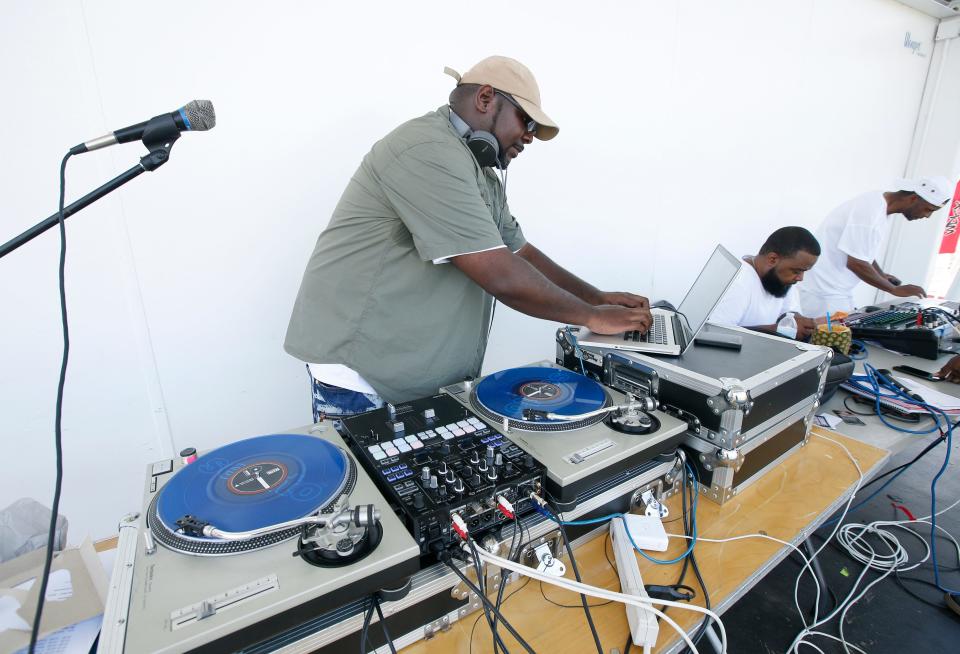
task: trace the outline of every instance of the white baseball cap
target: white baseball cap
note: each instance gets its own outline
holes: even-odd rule
[[[938,206],[944,206],[952,197],[952,186],[946,178],[941,176],[934,177],[922,177],[915,179],[897,179],[891,190],[913,192],[929,203]]]

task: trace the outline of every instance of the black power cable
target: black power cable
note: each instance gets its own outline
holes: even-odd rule
[[[562,517],[559,513],[550,508],[546,509],[552,512],[559,527],[564,544],[566,550],[577,582],[583,582],[579,571]],[[585,595],[581,593],[580,596],[583,608],[598,654],[604,654],[602,646],[595,626],[587,599]]]
[[[366,654],[367,650],[368,634],[370,622],[375,609],[372,597],[371,595],[370,602],[370,606],[365,612],[360,639],[360,654]]]
[[[478,596],[478,597],[488,609],[493,611],[504,626],[529,654],[535,654],[534,650],[528,644],[496,608],[493,604],[477,586],[465,576],[451,559],[449,553],[443,552],[441,555],[441,561],[451,569],[461,580],[469,590]]]
[[[523,547],[530,543],[529,533],[520,521],[516,519],[516,525],[519,525],[520,535],[520,539],[516,546],[516,560],[519,560],[519,555],[523,551]],[[525,577],[524,582],[501,599],[499,591],[497,601],[495,605],[498,611],[505,605],[508,600],[525,587],[530,581],[531,577]],[[473,637],[476,627],[480,620],[485,615],[479,615],[473,623],[470,633],[470,653],[472,654],[473,644]],[[501,576],[501,590],[505,581],[505,577]],[[513,548],[513,539],[511,539],[511,551]],[[523,540],[525,532],[527,540]]]
[[[858,494],[870,486],[877,483],[886,477],[894,474],[906,468],[910,467],[938,445],[942,443],[947,439],[942,431],[939,436],[928,444],[923,450],[912,459],[906,463],[895,467],[877,476],[862,486],[858,492]]]
[[[378,616],[384,636],[391,652],[391,654],[397,654],[392,638],[387,627],[378,596],[374,593],[373,600]]]
[[[703,593],[704,605],[707,610],[712,609],[709,593],[707,589],[695,557],[694,550],[691,549],[687,558],[690,562],[697,580]],[[700,642],[709,627],[712,618],[708,615],[703,620],[699,628],[691,639],[695,646]],[[683,523],[685,535],[692,535],[692,516],[689,516],[687,502],[682,502]],[[683,482],[684,486],[689,482],[693,487],[693,480],[685,464]],[[689,505],[689,512],[692,512],[695,506],[695,490],[691,489]],[[689,647],[685,647],[683,652],[690,651]]]
[[[904,415],[881,404],[881,411],[886,418],[909,424],[918,424],[925,420],[932,419],[929,415],[914,414]],[[866,404],[875,407],[875,403],[869,400],[863,401],[867,398],[861,398],[857,395],[849,395],[843,398],[843,404],[845,409],[856,415],[863,416],[877,416],[875,408],[868,412],[855,411],[847,402],[851,400],[856,404]]]
[[[903,576],[902,577],[898,569],[894,569],[895,580],[897,584],[902,590],[915,599],[925,604],[938,609],[948,609],[948,608],[943,598],[944,596],[935,583],[925,579]],[[904,582],[914,582],[932,587],[938,591],[938,597],[939,601],[933,601],[922,596],[909,588]]]
[[[546,595],[542,580],[539,584],[540,593],[544,600],[551,604],[560,608],[571,609],[582,609],[582,604],[566,604],[553,600]],[[616,569],[616,565],[611,559],[608,551],[610,542],[609,530],[607,530],[604,539],[604,556],[611,569]],[[593,604],[588,604],[590,608],[602,607],[614,603],[613,599]]]
[[[504,606],[511,598],[528,585],[531,580],[531,577],[525,577],[523,582],[519,584],[520,585],[505,596],[501,605]],[[473,648],[473,636],[477,625],[484,616],[481,613],[475,620],[470,632],[470,645],[469,654],[472,654]]]
[[[58,209],[58,217],[61,247],[59,261],[59,284],[61,317],[63,336],[63,350],[55,410],[55,435],[56,469],[55,487],[42,576],[28,650],[30,654],[34,654],[39,633],[45,597],[52,561],[57,517],[62,486],[63,466],[62,437],[62,412],[63,396],[69,352],[69,335],[65,289],[65,273],[66,239],[64,218],[65,192],[65,173],[66,165],[71,153],[67,153],[62,160],[60,168],[60,191]]]
[[[472,562],[477,579],[477,588],[485,599],[487,591],[480,558],[475,542],[468,538],[467,542],[472,554]],[[496,624],[491,613],[487,602],[483,602],[483,610],[487,620],[488,626],[491,631],[494,643],[494,650],[496,653],[498,646],[505,652],[509,652],[506,647],[496,629]]]
[[[681,482],[681,507],[683,508],[682,515],[678,518],[665,522],[672,522],[676,520],[683,520],[684,535],[688,537],[692,536],[691,524],[687,521],[687,477],[688,473],[685,464],[682,472],[683,476]],[[678,588],[689,589],[689,587],[682,585],[690,564],[690,556],[684,557],[680,573],[677,580],[673,586],[674,589]],[[628,631],[627,639],[623,649],[624,654],[629,654],[633,645],[632,634]],[[667,613],[670,608],[669,606],[664,606],[660,608],[663,613]],[[691,493],[691,508],[693,504],[692,491]]]
[[[522,532],[522,526],[518,517],[514,514],[514,527],[510,546],[507,553],[507,558],[512,561],[519,554],[519,550],[514,551],[518,544],[518,533],[520,536],[520,543],[523,539]],[[495,605],[499,612],[501,606],[507,575],[505,570],[501,570],[496,602]],[[494,650],[496,654],[497,650],[497,643],[498,635],[496,631],[497,627],[496,618],[493,619],[493,628]]]

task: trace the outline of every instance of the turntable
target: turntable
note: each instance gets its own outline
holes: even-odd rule
[[[190,463],[162,461],[149,468],[143,516],[128,523],[135,531],[133,540],[122,528],[117,564],[127,557],[134,573],[126,575],[127,589],[111,587],[111,604],[104,622],[101,651],[234,651],[289,631],[318,614],[401,582],[419,569],[419,549],[332,428],[317,436],[307,433],[313,426],[298,433],[273,434],[234,442],[207,453]]]
[[[547,468],[547,492],[563,505],[575,505],[584,492],[612,483],[627,471],[660,455],[676,450],[688,425],[656,409],[656,402],[650,398],[629,396],[549,362],[539,362],[529,366],[501,371],[472,382],[465,382],[440,389],[478,414]]]

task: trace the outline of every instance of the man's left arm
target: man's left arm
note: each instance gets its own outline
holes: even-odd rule
[[[895,286],[901,285],[901,280],[893,275],[885,273],[875,260],[872,263],[872,265],[877,272]]]
[[[617,305],[635,308],[644,308],[649,309],[649,300],[645,297],[626,292],[603,292],[576,276],[559,265],[532,244],[528,242],[515,253],[533,266],[548,279],[556,285],[591,305]]]

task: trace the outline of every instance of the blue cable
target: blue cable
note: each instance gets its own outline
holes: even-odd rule
[[[944,587],[940,582],[939,567],[937,563],[936,542],[936,485],[948,466],[951,454],[953,425],[952,424],[946,435],[946,452],[943,464],[931,483],[931,553],[934,569],[934,576],[936,587],[947,593],[956,594],[960,591],[955,590]]]
[[[863,350],[862,356],[854,356],[850,355],[851,360],[866,360],[868,357],[868,346],[864,341],[855,339],[851,341],[851,345],[855,344],[859,346]]]
[[[936,485],[949,465],[952,449],[952,432],[958,423],[951,423],[948,415],[942,408],[931,405],[923,404],[921,405],[932,413],[936,412],[943,418],[948,427],[945,434],[946,442],[946,449],[943,464],[931,482],[931,557],[933,562],[934,578],[937,588],[952,595],[959,594],[960,590],[956,590],[945,587],[940,583],[939,566],[937,562],[936,543]],[[933,309],[937,313],[942,314],[952,322],[958,322],[955,317],[940,309]]]
[[[921,435],[945,430],[945,426],[940,424],[940,416],[936,411],[943,412],[939,408],[919,401],[903,392],[892,384],[890,380],[869,364],[864,364],[866,375],[852,375],[848,383],[858,389],[874,396],[874,407],[876,415],[884,425],[898,432]],[[927,429],[913,430],[900,427],[889,422],[883,415],[880,401],[884,399],[901,399],[926,410],[934,420],[934,425]],[[893,391],[892,395],[884,392],[885,388]],[[945,418],[947,427],[950,420]]]
[[[557,523],[566,526],[575,526],[596,524],[606,522],[619,517],[622,517],[623,513],[617,513],[591,519],[579,520],[563,521],[545,510],[534,501],[534,506],[539,513],[549,519]]]
[[[574,348],[574,353],[578,360],[580,364],[581,369],[581,373],[586,377],[585,367],[584,367],[582,350],[580,348],[576,337],[571,330],[570,325],[564,328],[567,334],[571,340]]]
[[[936,485],[949,465],[952,449],[952,433],[957,424],[951,422],[948,414],[940,407],[916,400],[892,384],[891,380],[877,371],[873,366],[865,363],[866,377],[876,395],[875,410],[882,422],[893,429],[906,433],[919,434],[930,433],[935,430],[940,431],[946,440],[946,448],[943,464],[931,482],[931,556],[934,568],[934,578],[937,588],[947,593],[954,594],[960,593],[960,590],[949,589],[941,584],[936,549]],[[902,429],[890,424],[883,418],[880,408],[880,397],[900,398],[926,410],[934,420],[934,428],[926,431]],[[909,468],[909,466],[896,474],[869,497],[858,504],[859,506],[871,499],[897,477]],[[881,385],[893,391],[893,395],[881,394]],[[859,388],[863,388],[858,380],[854,384]]]
[[[849,508],[846,513],[847,516],[854,511],[860,508],[871,500],[888,486],[896,479],[911,467],[907,466],[893,475],[869,496]],[[840,516],[824,521],[821,526],[833,524],[840,520]]]
[[[624,525],[628,538],[636,551],[641,554],[644,558],[656,564],[667,565],[679,562],[691,554],[696,544],[697,538],[697,525],[696,516],[699,494],[699,485],[698,480],[692,468],[687,464],[684,465],[693,483],[693,500],[691,522],[691,536],[690,543],[687,549],[684,553],[673,559],[669,560],[661,560],[650,556],[640,549],[634,541],[622,515],[620,520],[624,520]]]
[[[875,411],[881,420],[892,429],[906,433],[919,434],[931,433],[938,430],[943,432],[939,420],[940,416],[935,412],[941,409],[932,405],[920,403],[914,398],[908,396],[892,384],[890,380],[879,372],[872,366],[865,364],[866,375],[855,376],[850,379],[856,387],[876,395]],[[927,430],[908,430],[889,423],[883,419],[879,406],[880,397],[904,399],[926,410],[934,420],[934,428]],[[896,473],[870,495],[848,509],[847,515],[860,508],[870,501],[887,487],[911,466],[907,466]],[[840,520],[839,516],[823,522],[824,525],[830,525]],[[895,393],[885,395],[881,390],[881,385],[887,387]],[[870,388],[863,386],[861,382],[870,382]],[[947,422],[948,429],[952,429],[948,419]]]

